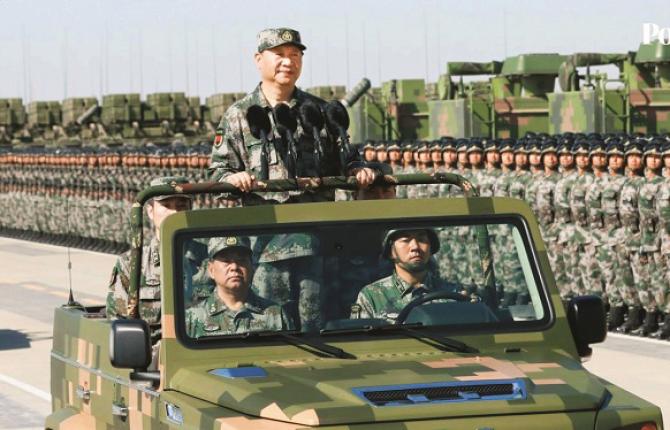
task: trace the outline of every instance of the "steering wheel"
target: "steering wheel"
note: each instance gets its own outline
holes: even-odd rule
[[[401,310],[396,319],[395,324],[398,325],[404,323],[404,322],[414,308],[427,302],[439,299],[449,299],[463,302],[470,301],[470,297],[456,292],[443,290],[444,291],[436,291],[424,294],[417,297],[410,302]]]

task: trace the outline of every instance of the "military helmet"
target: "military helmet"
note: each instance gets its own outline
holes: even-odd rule
[[[523,140],[517,140],[519,141],[515,142],[513,149],[515,153],[522,153],[526,154],[527,152],[525,144]]]
[[[429,142],[423,141],[418,145],[417,150],[417,152],[421,153],[422,152],[429,152],[430,150],[428,143]]]
[[[472,140],[471,140],[467,146],[467,153],[476,152],[483,152],[484,149],[481,141],[474,139]]]
[[[242,249],[246,251],[251,255],[252,251],[249,238],[242,236],[228,236],[226,237],[214,237],[209,240],[208,245],[208,255],[210,259],[215,257],[220,252],[227,249],[236,248]]]
[[[459,139],[456,143],[456,148],[457,152],[467,152],[468,146],[468,140],[466,139]]]
[[[392,244],[401,233],[409,231],[425,230],[428,236],[430,243],[430,249],[431,255],[436,254],[440,249],[440,243],[436,230],[429,228],[406,228],[404,229],[391,229],[385,233],[382,243],[382,257],[387,258],[391,258],[391,248]]]
[[[548,138],[542,142],[541,147],[541,154],[552,153],[556,153],[557,151],[556,141],[554,139]]]
[[[624,153],[627,157],[627,155],[635,154],[642,155],[644,151],[644,146],[646,143],[644,140],[640,139],[636,139],[632,141],[624,148]]]
[[[387,147],[387,151],[389,152],[394,151],[400,151],[401,149],[401,148],[398,142],[393,142]]]
[[[643,156],[652,155],[661,155],[661,149],[663,140],[661,139],[652,139],[650,142],[646,143],[643,149]]]
[[[499,142],[498,147],[499,152],[504,153],[502,152],[507,152],[514,151],[514,141],[510,139],[503,139],[503,140]]]
[[[540,141],[536,139],[529,139],[526,144],[526,151],[530,154],[541,154],[542,152],[541,148]]]
[[[607,155],[624,155],[624,146],[620,141],[616,140],[612,140],[607,144],[606,151]]]
[[[499,150],[499,149],[496,141],[492,139],[485,139],[483,142],[483,146],[484,152],[500,151]]]
[[[442,146],[440,142],[441,141],[435,141],[431,144],[430,149],[430,151],[433,152],[441,152],[442,150]]]
[[[584,154],[589,155],[591,148],[591,146],[587,140],[583,139],[579,139],[573,144],[571,149],[573,154],[577,155],[578,154]]]
[[[386,148],[386,144],[383,142],[378,142],[374,147],[375,151],[384,151],[388,148]]]

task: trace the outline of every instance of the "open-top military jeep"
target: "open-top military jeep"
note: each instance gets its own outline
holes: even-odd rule
[[[526,203],[509,198],[478,198],[470,183],[456,174],[386,176],[380,181],[401,186],[420,183],[463,188],[464,196],[444,199],[346,201],[257,206],[181,212],[170,216],[161,226],[162,337],[159,346],[152,345],[148,327],[142,319],[106,320],[103,307],[66,306],[56,309],[51,366],[53,413],[46,419],[46,429],[137,429],[148,428],[201,429],[564,429],[662,429],[660,409],[583,369],[581,359],[592,353],[588,345],[605,339],[604,309],[600,297],[579,297],[566,304],[559,297],[535,217]],[[314,330],[300,330],[295,294],[272,298],[296,324],[292,327],[195,335],[187,329],[186,318],[216,288],[206,275],[207,259],[194,263],[191,248],[204,247],[214,238],[249,237],[254,267],[260,264],[264,247],[280,238],[297,237],[310,242],[311,256],[321,265],[312,285],[320,288],[320,325]],[[392,274],[393,264],[383,255],[390,231],[426,230],[439,242],[429,262],[430,275],[449,287],[412,296],[402,307],[356,317],[358,295],[365,285]],[[133,226],[131,296],[141,298],[142,205],[156,195],[235,192],[227,183],[151,187],[140,193],[132,210]],[[258,192],[323,188],[356,188],[355,178],[323,178],[261,182]],[[512,301],[501,299],[512,290],[519,299]],[[292,286],[274,285],[275,292]]]

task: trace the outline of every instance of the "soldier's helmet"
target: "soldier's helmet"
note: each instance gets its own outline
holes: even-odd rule
[[[652,155],[661,155],[662,147],[664,140],[659,138],[656,138],[647,143],[646,143],[643,149],[643,156]]]
[[[540,154],[542,153],[540,141],[536,139],[529,139],[526,144],[526,151],[530,154]]]
[[[624,144],[617,140],[612,140],[607,144],[606,151],[607,155],[624,155]]]
[[[483,142],[483,146],[484,152],[500,151],[499,150],[499,148],[497,144],[496,140],[490,139],[484,139]]]
[[[624,152],[626,156],[633,154],[635,154],[642,155],[644,151],[644,141],[640,139],[636,139],[632,141],[624,148]]]
[[[484,148],[482,142],[478,140],[477,140],[472,139],[469,143],[467,147],[467,153],[476,152],[483,152]]]
[[[165,177],[161,177],[155,178],[150,182],[150,186],[157,186],[168,185],[174,187],[180,184],[184,184],[188,183],[188,178],[181,176],[167,176]],[[157,201],[165,200],[170,198],[177,197],[192,199],[191,195],[180,193],[175,187],[175,192],[174,194],[155,196],[157,197],[152,198]]]
[[[435,230],[428,228],[424,229],[420,228],[414,229],[391,229],[385,233],[382,243],[382,257],[389,259],[391,256],[391,248],[393,243],[402,233],[412,231],[425,230],[428,236],[430,243],[430,251],[432,255],[438,252],[440,248],[440,244],[438,236]]]
[[[224,250],[234,248],[243,250],[247,252],[251,255],[252,251],[249,238],[242,236],[229,236],[225,237],[215,237],[210,239],[208,243],[208,255],[210,259],[214,258],[219,253]]]
[[[557,151],[557,147],[556,142],[554,139],[548,138],[542,142],[541,145],[541,154],[554,153],[558,152]]]
[[[591,147],[588,141],[584,139],[579,139],[573,144],[572,149],[572,153],[576,155],[579,154],[584,154],[589,155]]]

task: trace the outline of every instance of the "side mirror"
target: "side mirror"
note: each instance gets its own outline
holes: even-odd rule
[[[597,296],[579,296],[570,300],[567,305],[567,315],[570,326],[580,357],[587,357],[591,355],[592,351],[588,345],[605,341],[607,333],[605,313],[605,308],[602,299]]]
[[[112,321],[111,325],[109,349],[110,355],[110,360],[113,367],[134,370],[130,375],[131,380],[149,381],[153,383],[159,382],[160,378],[159,372],[146,371],[152,361],[152,348],[150,336],[150,330],[146,321],[139,319],[131,319],[129,320],[118,320]]]

